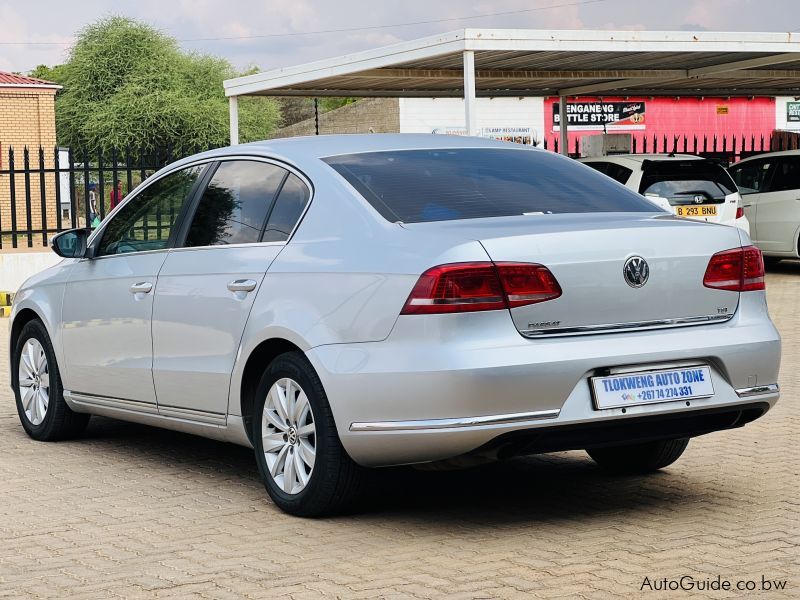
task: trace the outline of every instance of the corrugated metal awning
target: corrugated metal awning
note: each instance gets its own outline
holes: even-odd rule
[[[461,97],[464,93],[463,52],[474,51],[475,93],[479,96],[566,96],[599,94],[676,96],[729,95],[800,95],[800,34],[781,33],[496,30],[468,29],[329,59],[224,81],[226,95],[321,96]]]

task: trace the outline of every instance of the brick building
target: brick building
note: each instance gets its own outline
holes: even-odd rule
[[[45,153],[45,165],[52,168],[56,143],[55,113],[54,102],[56,93],[61,87],[51,82],[0,71],[0,172],[10,167],[9,149],[13,148],[15,169],[24,167],[24,151],[26,147],[30,150],[29,163],[32,169],[39,169],[39,147],[43,148]],[[25,180],[22,174],[16,175],[14,183],[16,215],[12,215],[11,200],[11,175],[0,173],[0,224],[3,230],[10,230],[15,219],[19,228],[26,228],[28,218],[25,203]],[[38,173],[32,173],[30,177],[31,214],[30,228],[42,229],[42,192]],[[48,201],[46,218],[48,229],[54,226],[56,219],[56,204],[52,201],[56,184],[53,174],[45,176],[44,194]],[[4,243],[4,251],[8,246]]]

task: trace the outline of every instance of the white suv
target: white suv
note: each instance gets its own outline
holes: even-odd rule
[[[735,225],[749,234],[750,226],[743,210],[742,200],[736,185],[726,171],[717,163],[694,155],[678,154],[670,155],[642,154],[638,155],[617,155],[579,159],[585,164],[605,174],[626,186],[640,193],[663,208],[679,216],[728,225]]]
[[[745,212],[752,225],[752,239],[754,244],[761,249],[767,262],[776,262],[784,258],[796,258],[800,257],[800,168],[800,150],[762,154],[743,160],[728,169],[743,194]]]

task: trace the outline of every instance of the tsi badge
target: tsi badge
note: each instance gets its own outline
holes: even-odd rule
[[[633,256],[628,258],[623,267],[623,275],[625,280],[628,285],[634,288],[639,288],[645,285],[649,277],[649,265],[643,257],[639,256]]]

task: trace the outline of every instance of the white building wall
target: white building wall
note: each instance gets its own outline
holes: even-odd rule
[[[533,139],[541,145],[544,139],[544,100],[538,97],[514,98],[500,97],[502,98],[477,98],[477,124],[479,135],[502,136],[504,128],[511,135],[514,129],[528,128]],[[462,98],[399,98],[400,120],[400,133],[441,133],[466,134],[464,102]]]
[[[20,252],[0,252],[0,291],[7,292],[16,292],[24,281],[33,275],[63,260],[52,251],[37,252],[18,251]]]
[[[776,113],[776,129],[781,130],[800,131],[800,122],[787,122],[787,102],[793,102],[800,101],[793,97],[776,97],[775,107]]]

